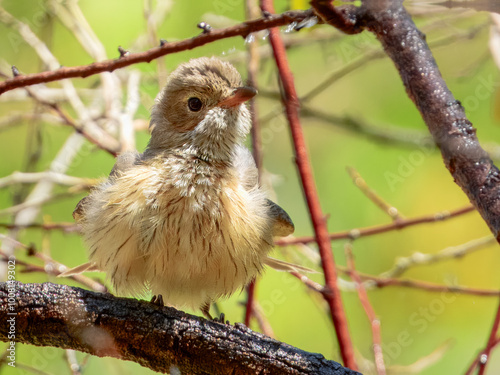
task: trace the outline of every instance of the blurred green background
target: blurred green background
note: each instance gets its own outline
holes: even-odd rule
[[[469,202],[444,166],[439,153],[427,147],[380,141],[338,121],[329,123],[307,116],[302,121],[323,209],[328,216],[328,228],[332,232],[388,223],[392,220],[364,196],[345,171],[347,166],[355,167],[370,186],[408,218],[464,207]],[[486,342],[498,302],[492,297],[457,294],[446,294],[400,287],[369,289],[370,300],[380,321],[386,366],[394,373],[447,374],[463,373]],[[492,147],[500,142],[499,118],[497,114],[499,73],[489,53],[490,17],[489,13],[419,6],[410,2],[409,6],[430,44],[442,41],[433,51],[443,75],[456,98],[462,101],[482,143]],[[387,58],[370,58],[364,65],[337,81],[307,103],[308,108],[340,117],[358,120],[369,128],[385,128],[391,136],[401,131],[427,136],[427,130],[419,114],[407,96],[395,68]],[[305,350],[322,353],[326,358],[340,361],[335,335],[323,300],[290,275],[268,270],[257,285],[257,298],[278,339]],[[296,236],[312,235],[312,229],[296,169],[287,123],[273,94],[279,92],[274,62],[263,52],[259,75],[260,94],[257,100],[262,125],[265,177],[271,192],[295,221]],[[377,275],[393,267],[396,260],[418,252],[431,254],[489,235],[489,229],[476,212],[443,222],[432,223],[358,239],[352,244],[359,272]],[[299,43],[287,52],[299,95],[307,93],[330,75],[381,47],[371,34],[345,36],[329,26],[320,25],[297,33],[282,33],[286,38]],[[28,121],[9,127],[0,127],[0,179],[17,171],[45,171],[66,139],[74,131],[69,127],[45,122]],[[85,0],[78,3],[88,22],[105,47],[108,58],[117,58],[119,44],[135,53],[153,46],[145,43],[139,51],[132,48],[138,36],[147,33],[143,1]],[[457,285],[485,289],[498,289],[500,281],[498,244],[493,244],[462,258],[411,268],[403,277],[446,285]],[[64,66],[89,64],[92,60],[75,38],[47,8],[45,1],[3,0],[0,6],[32,28]],[[246,13],[241,2],[233,0],[206,1],[172,1],[167,17],[157,30],[158,37],[171,41],[192,37],[200,32],[195,26],[203,20],[218,28],[243,21]],[[125,68],[142,71],[141,104],[135,117],[147,121],[153,100],[158,90],[157,63],[165,64],[168,72],[191,57],[214,55],[231,60],[246,78],[243,52],[247,46],[241,37],[216,42],[196,49],[167,56],[159,61]],[[86,252],[78,235],[29,229],[21,232],[19,239],[70,267],[86,261]],[[17,369],[1,364],[0,373],[71,374],[63,349],[17,345]],[[23,74],[46,70],[34,51],[12,29],[0,23],[1,69],[14,64]],[[368,362],[373,361],[370,326],[356,293],[349,289],[342,294],[360,366],[370,373]],[[99,178],[108,175],[115,161],[109,154],[87,145],[86,152],[75,159],[67,173],[72,176]],[[76,353],[84,374],[148,374],[152,372],[134,363]],[[85,192],[44,204],[38,222],[72,222],[72,211]],[[29,100],[13,100],[0,97],[0,119],[15,113],[37,111],[40,104]],[[15,185],[0,190],[0,211],[21,202],[33,185]],[[243,320],[245,292],[218,304],[231,322]],[[22,273],[18,266],[17,280],[24,282],[76,283],[38,273]],[[300,259],[308,266],[320,268],[304,256],[301,248],[276,249],[276,255]],[[77,88],[92,88],[99,84],[99,76],[71,80]],[[307,8],[306,2],[276,1],[277,13],[294,8]],[[336,262],[345,266],[344,241],[332,242]],[[488,368],[490,375],[500,371],[500,353],[495,351]],[[142,152],[149,138],[147,130],[137,132],[137,148]],[[28,258],[23,250],[16,250],[17,258],[42,265],[37,259]],[[264,47],[267,42],[263,34],[258,34],[255,41]],[[321,284],[323,275],[315,274],[310,277]],[[10,222],[11,216],[4,214],[0,219],[4,223]],[[64,110],[75,116],[73,109],[63,103]],[[56,187],[56,193],[66,193],[67,187]]]

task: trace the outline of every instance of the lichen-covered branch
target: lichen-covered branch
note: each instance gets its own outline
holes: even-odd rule
[[[115,297],[109,294],[102,294],[64,285],[50,283],[38,284],[13,283],[0,283],[0,322],[7,322],[8,318],[15,316],[15,341],[40,346],[49,346],[77,350],[99,356],[109,356],[136,362],[157,372],[166,373],[178,368],[182,374],[311,374],[353,375],[358,373],[345,368],[333,361],[326,360],[322,355],[306,352],[253,331],[241,324],[229,325],[206,320],[168,307],[161,307],[145,301]],[[9,324],[0,324],[0,341],[8,341]],[[9,287],[15,294],[14,315],[9,315]]]

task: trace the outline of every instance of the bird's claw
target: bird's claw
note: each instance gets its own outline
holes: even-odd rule
[[[161,294],[157,294],[159,295],[153,295],[153,296],[150,301],[152,304],[163,307],[164,305],[164,303],[163,298]]]
[[[214,322],[218,322],[224,324],[225,324],[225,314],[223,313],[221,313],[219,317],[212,318]]]

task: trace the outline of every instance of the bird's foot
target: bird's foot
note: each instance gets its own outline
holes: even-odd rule
[[[229,322],[225,322],[225,315],[224,313],[220,313],[219,317],[212,317],[212,316],[209,311],[210,309],[210,303],[205,303],[201,308],[201,310],[203,314],[207,319],[212,321],[217,322],[224,324],[229,324]]]
[[[219,317],[216,317],[212,319],[213,321],[218,322],[223,324],[227,324],[225,322],[225,314],[223,313],[221,313]]]
[[[150,301],[152,304],[163,307],[164,305],[164,303],[163,298],[161,294],[157,294],[159,295],[153,295],[153,296]]]

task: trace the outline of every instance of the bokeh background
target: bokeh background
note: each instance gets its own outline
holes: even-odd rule
[[[283,28],[283,36],[291,45],[288,55],[299,96],[303,96],[337,72],[350,70],[304,103],[309,113],[301,117],[323,210],[327,215],[330,233],[392,222],[390,217],[371,202],[353,183],[345,168],[354,166],[370,187],[408,219],[466,207],[469,201],[445,168],[439,153],[425,141],[429,132],[406,93],[392,62],[380,52],[380,45],[369,32],[349,37],[324,24],[294,32]],[[447,374],[463,373],[486,343],[498,302],[498,298],[389,286],[368,289],[369,298],[380,321],[385,361],[390,373]],[[2,0],[0,7],[30,27],[64,66],[84,65],[93,61],[73,34],[61,22],[50,3],[77,4],[110,58],[118,58],[118,45],[134,53],[157,45],[148,36],[148,22],[144,10],[162,8],[165,14],[156,31],[157,37],[171,41],[189,38],[201,32],[196,26],[202,20],[218,28],[242,22],[245,18],[244,3],[236,0],[202,1],[109,0],[105,1]],[[457,99],[461,100],[478,132],[479,139],[497,161],[500,142],[499,73],[489,47],[494,26],[489,12],[461,8],[451,9],[424,2],[406,2],[418,26],[425,32],[443,76]],[[493,240],[475,248],[469,243],[490,235],[489,229],[476,211],[442,222],[436,222],[357,239],[352,244],[358,271],[377,276],[393,268],[398,259],[419,253],[432,254],[461,247],[477,249],[464,256],[412,267],[400,277],[404,278],[488,290],[500,289],[500,250]],[[269,192],[294,219],[297,237],[313,234],[307,209],[297,173],[289,131],[281,109],[277,73],[264,32],[253,35],[260,52],[258,111],[261,122],[264,164],[263,180]],[[323,299],[290,275],[269,270],[258,282],[256,297],[277,339],[306,350],[321,353],[328,359],[340,360],[335,334]],[[56,121],[28,119],[12,122],[9,117],[47,111],[42,105],[28,98],[22,89],[0,96],[0,179],[18,171],[38,172],[46,170],[73,129]],[[133,70],[140,72],[140,105],[135,115],[137,149],[143,151],[149,139],[147,124],[152,103],[167,73],[192,57],[215,55],[234,63],[244,78],[247,43],[243,38],[231,38],[115,72],[124,90],[121,99],[125,104],[127,79]],[[25,228],[16,239],[66,265],[74,266],[86,261],[86,251],[78,234]],[[359,364],[365,373],[373,373],[370,325],[349,277],[341,274],[344,303]],[[0,362],[0,373],[72,374],[65,350],[17,345],[17,369]],[[10,75],[9,66],[14,65],[24,74],[48,69],[15,29],[0,21],[0,71]],[[113,157],[87,142],[65,172],[71,176],[96,179],[105,177],[114,165]],[[72,222],[72,210],[87,192],[58,185],[54,199],[42,205],[36,223]],[[82,374],[148,374],[152,372],[134,363],[76,353]],[[11,223],[13,218],[11,207],[21,203],[35,185],[15,183],[0,188],[0,223]],[[314,245],[303,247],[276,248],[275,255],[320,270]],[[245,292],[218,303],[230,321],[243,321]],[[99,75],[72,81],[88,107],[99,108],[88,93],[101,84]],[[51,282],[82,286],[71,280],[59,279],[42,272],[25,273],[18,265],[17,280],[24,282]],[[278,12],[309,7],[305,1],[277,1],[275,5]],[[346,240],[332,242],[335,258],[339,265],[346,265],[344,249]],[[44,266],[20,247],[15,252],[17,259]],[[493,354],[487,373],[500,372],[500,352]],[[74,108],[62,101],[61,107],[75,117]],[[320,272],[309,277],[322,284]],[[89,274],[104,282],[104,274]],[[373,136],[375,130],[384,133],[384,137]],[[60,88],[59,81],[46,86]],[[10,231],[0,227],[0,233],[7,235]],[[0,355],[7,346],[0,342]],[[2,247],[7,240],[1,236]]]

